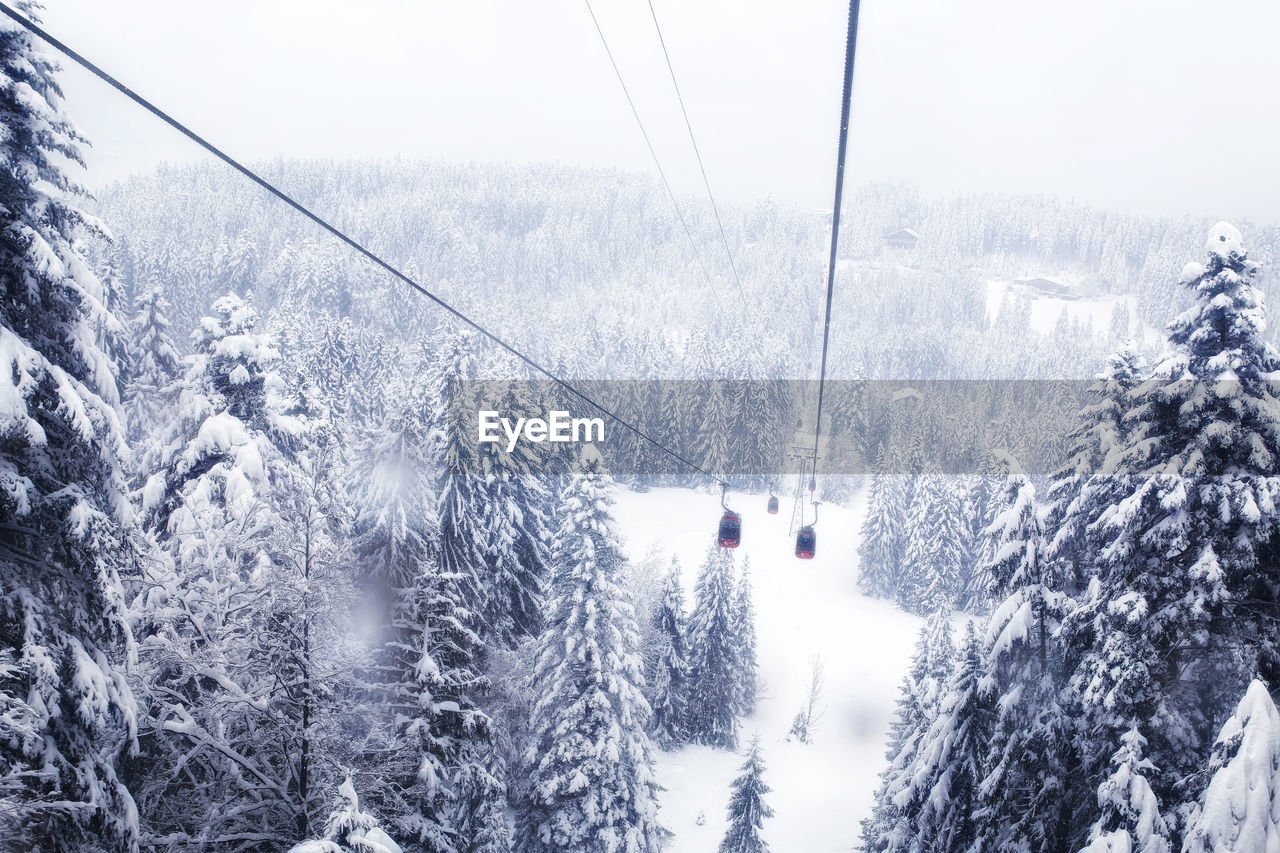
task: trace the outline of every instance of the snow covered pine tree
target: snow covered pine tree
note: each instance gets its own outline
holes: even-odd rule
[[[900,810],[895,817],[907,831],[889,833],[883,847],[871,848],[904,853],[924,850],[965,851],[974,840],[976,826],[973,819],[993,717],[993,703],[984,694],[982,683],[986,675],[982,647],[974,625],[970,621],[952,675],[947,681],[938,714],[920,740],[911,765],[905,774],[906,784],[894,797],[894,803]]]
[[[897,592],[897,601],[908,613],[928,614],[940,609],[953,607],[964,584],[967,556],[970,550],[969,529],[964,517],[966,502],[958,484],[931,467],[920,475],[908,513],[908,535]]]
[[[484,504],[487,522],[487,567],[483,574],[486,621],[490,626],[490,642],[509,648],[540,633],[551,534],[549,524],[551,493],[538,464],[526,443],[518,443],[511,453],[500,452],[497,445],[486,445],[488,451],[481,462],[481,469],[489,473],[486,479],[488,491]],[[499,411],[512,412],[536,411],[537,407],[515,383],[509,383],[499,406]]]
[[[757,657],[757,642],[750,576],[750,558],[744,558],[742,568],[735,588],[734,609],[734,625],[737,635],[735,644],[738,651],[738,669],[735,679],[738,692],[736,710],[738,714],[745,716],[754,713],[760,690]]]
[[[1089,388],[1091,400],[1080,413],[1066,464],[1053,473],[1047,492],[1044,528],[1051,536],[1045,544],[1045,558],[1055,563],[1054,574],[1061,579],[1063,592],[1075,595],[1080,593],[1093,574],[1096,555],[1092,552],[1087,531],[1107,505],[1108,494],[1095,493],[1096,489],[1115,490],[1119,485],[1117,478],[1096,476],[1108,462],[1112,452],[1122,446],[1127,432],[1124,419],[1129,394],[1138,385],[1145,370],[1145,362],[1126,344],[1110,357],[1106,368]]]
[[[392,728],[385,754],[374,752],[371,777],[380,781],[376,794],[392,804],[392,830],[429,853],[495,853],[510,846],[506,814],[505,771],[496,749],[493,720],[479,708],[491,685],[483,670],[486,647],[479,622],[484,592],[478,576],[484,569],[485,536],[480,491],[483,485],[467,443],[446,427],[449,381],[466,375],[470,350],[461,338],[446,334],[428,371],[428,386],[410,395],[380,443],[379,468],[368,495],[378,509],[363,519],[361,550],[382,586],[389,587],[391,617],[381,674],[389,705],[384,723]],[[430,471],[440,472],[433,492],[427,478]],[[378,772],[377,763],[385,760],[386,775]]]
[[[170,324],[167,315],[169,305],[160,286],[154,286],[138,298],[129,345],[133,370],[124,398],[129,418],[129,439],[136,444],[158,427],[167,402],[164,392],[178,376],[181,370],[180,357],[168,331]]]
[[[1280,713],[1262,681],[1254,680],[1217,737],[1207,769],[1208,783],[1198,801],[1191,806],[1183,848],[1184,853],[1217,853],[1221,851],[1271,851],[1280,846]]]
[[[351,779],[347,778],[339,787],[334,808],[327,820],[322,838],[303,842],[291,848],[289,853],[402,853],[402,848],[379,827],[377,818],[361,809],[358,797]]]
[[[1280,357],[1266,342],[1257,264],[1247,258],[1238,229],[1221,222],[1209,233],[1206,264],[1189,263],[1181,276],[1196,298],[1193,306],[1170,324],[1170,351],[1148,379],[1131,393],[1125,443],[1114,451],[1095,494],[1122,487],[1091,527],[1098,564],[1096,584],[1075,615],[1064,622],[1065,646],[1082,650],[1070,680],[1072,710],[1078,712],[1082,765],[1092,787],[1101,784],[1125,734],[1136,724],[1148,741],[1152,789],[1165,812],[1199,792],[1183,790],[1179,782],[1203,768],[1216,722],[1231,712],[1222,697],[1241,694],[1255,676],[1280,684],[1280,623],[1275,566],[1280,563],[1280,471],[1280,428],[1275,383]]]
[[[882,773],[873,813],[862,824],[862,849],[868,852],[903,849],[913,830],[899,796],[911,786],[911,774],[921,742],[937,717],[944,687],[949,677],[954,652],[950,611],[940,610],[931,615],[922,628],[916,645],[911,668],[903,680],[886,754],[889,764]]]
[[[755,735],[752,740],[738,777],[732,782],[730,800],[728,806],[729,826],[719,848],[719,853],[768,853],[770,848],[761,836],[764,821],[775,813],[764,801],[764,797],[772,790],[762,781],[765,768],[760,747],[759,736]]]
[[[1062,664],[1055,637],[1064,611],[1070,606],[1066,596],[1059,592],[1043,552],[1044,533],[1034,487],[1014,457],[1001,453],[998,460],[1008,473],[993,502],[998,511],[985,533],[988,541],[981,573],[986,580],[987,594],[1003,598],[987,624],[985,643],[987,677],[980,688],[996,710],[975,814],[977,849],[1060,850],[1063,842],[1058,836],[1068,824],[1070,801],[1065,795],[1069,725],[1057,700]]]
[[[1098,787],[1097,802],[1101,813],[1092,830],[1089,845],[1080,853],[1170,853],[1168,826],[1160,813],[1157,800],[1151,789],[1146,775],[1156,769],[1142,754],[1147,742],[1134,726],[1122,736],[1122,746],[1112,758],[1114,770],[1111,776]],[[1230,847],[1231,850],[1261,850],[1261,847]]]
[[[125,452],[114,366],[95,340],[102,327],[121,328],[104,306],[104,290],[73,245],[88,224],[73,202],[79,191],[60,168],[63,161],[82,163],[78,149],[83,140],[62,112],[55,65],[35,48],[31,34],[6,19],[0,26],[0,241],[0,726],[0,838],[13,849],[53,851],[131,850],[136,844],[137,820],[133,800],[116,773],[117,760],[134,737],[136,710],[123,670],[132,643],[125,622],[120,573],[137,562],[131,539],[132,520],[121,464]],[[22,14],[37,18],[35,3],[17,2]]]
[[[910,485],[908,478],[895,469],[897,459],[888,447],[879,452],[871,485],[867,514],[862,526],[858,550],[859,560],[858,584],[860,589],[869,596],[892,599],[897,596],[902,570],[901,562],[906,546],[902,522],[906,515]]]
[[[695,588],[695,605],[690,621],[689,632],[691,687],[689,698],[691,739],[695,742],[732,750],[736,748],[738,731],[737,715],[739,690],[737,680],[741,670],[738,653],[732,556],[728,550],[714,545],[709,549]]]
[[[653,617],[658,637],[652,675],[647,684],[651,698],[653,740],[660,748],[669,749],[682,745],[687,739],[688,710],[686,693],[689,687],[689,666],[686,639],[686,622],[680,562],[673,558],[663,584],[663,595]]]
[[[646,729],[650,711],[642,695],[643,676],[634,611],[622,584],[625,560],[615,531],[613,481],[600,470],[600,459],[589,445],[579,470],[563,494],[560,526],[553,551],[553,581],[546,626],[539,640],[532,682],[537,698],[532,713],[532,740],[525,756],[528,798],[517,810],[516,849],[522,853],[612,853],[620,850],[657,853],[664,835],[658,823],[652,749]]]
[[[404,401],[372,437],[368,451],[370,468],[360,477],[365,486],[356,523],[356,554],[360,570],[360,582],[370,600],[367,607],[383,630],[368,688],[378,709],[374,730],[363,750],[366,800],[389,817],[388,825],[398,835],[432,852],[450,849],[452,830],[448,815],[448,793],[444,784],[452,758],[454,738],[444,730],[433,695],[445,684],[459,680],[469,686],[476,678],[467,670],[461,679],[435,659],[428,641],[466,629],[449,615],[455,600],[434,559],[438,529],[430,480],[438,443],[431,427],[431,407],[436,403],[418,387],[393,396]],[[474,729],[470,710],[460,710],[449,716]]]

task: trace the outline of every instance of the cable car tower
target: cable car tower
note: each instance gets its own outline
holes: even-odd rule
[[[806,508],[815,501],[816,484],[812,475],[816,463],[824,457],[827,444],[828,432],[824,430],[820,433],[817,446],[813,442],[815,431],[812,424],[802,420],[797,426],[791,449],[790,457],[794,460],[798,471],[788,535],[794,535],[805,526],[805,518]]]

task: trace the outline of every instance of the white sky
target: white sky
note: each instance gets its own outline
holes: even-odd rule
[[[863,0],[851,128],[849,181],[904,180],[929,193],[987,191],[1048,192],[1110,207],[1145,212],[1280,221],[1280,170],[1277,165],[1280,3],[1258,0]],[[406,156],[471,160],[554,161],[652,171],[651,161],[581,0],[46,0],[49,30],[238,158],[257,160],[281,156]],[[715,191],[726,200],[776,199],[811,207],[830,207],[847,7],[846,0],[654,0]],[[701,193],[701,185],[645,0],[592,0],[677,192]],[[70,68],[63,76],[70,113],[94,143],[86,182],[94,187],[168,161],[197,159],[193,146],[102,84]]]

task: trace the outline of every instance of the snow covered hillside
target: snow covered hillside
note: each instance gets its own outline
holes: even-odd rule
[[[730,496],[730,505],[743,516],[743,538],[736,562],[749,557],[757,618],[759,666],[764,688],[757,712],[743,722],[743,750],[754,731],[760,734],[766,765],[765,781],[774,789],[767,799],[777,814],[765,823],[764,834],[775,853],[820,853],[849,850],[857,843],[859,823],[870,811],[893,707],[921,621],[888,602],[864,597],[856,590],[856,548],[863,505],[861,494],[851,509],[824,505],[820,513],[818,555],[810,562],[793,557],[794,538],[788,536],[789,504],[784,498],[781,514],[767,515],[765,495]],[[715,849],[725,831],[729,784],[743,760],[741,755],[703,746],[687,746],[678,752],[658,752],[658,781],[667,789],[660,795],[660,820],[674,835],[671,853],[702,853]],[[697,569],[712,538],[720,512],[719,496],[680,489],[660,489],[645,493],[622,492],[616,512],[631,558],[639,560],[654,544],[682,559],[686,592],[692,592]],[[809,745],[786,741],[790,723],[804,698],[811,657],[821,654],[826,671],[826,718]]]

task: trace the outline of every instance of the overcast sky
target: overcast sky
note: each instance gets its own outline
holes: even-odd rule
[[[1277,166],[1280,4],[1268,0],[863,0],[852,114],[849,181],[903,180],[929,193],[1004,191],[1060,194],[1115,209],[1280,221],[1280,170]],[[409,156],[472,160],[557,161],[652,171],[651,162],[582,0],[46,0],[49,30],[228,151],[249,161],[282,156]],[[830,208],[847,4],[842,0],[653,0],[717,195],[740,202],[770,195],[783,202]],[[700,193],[701,185],[645,0],[592,1],[677,192]],[[63,75],[70,114],[93,141],[87,182],[93,187],[169,161],[197,159],[189,143],[83,72],[69,70]]]

